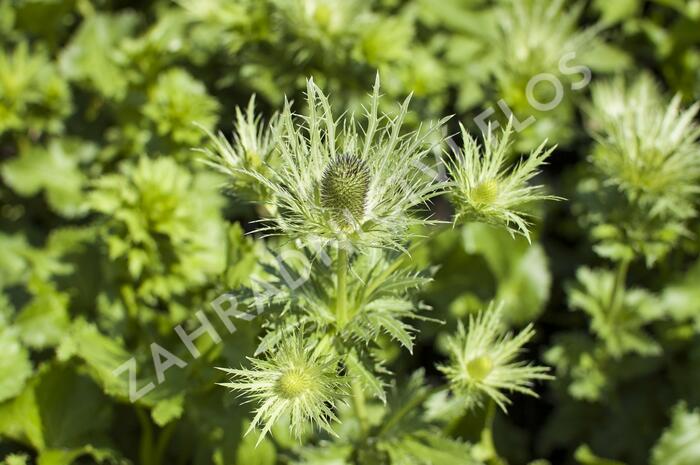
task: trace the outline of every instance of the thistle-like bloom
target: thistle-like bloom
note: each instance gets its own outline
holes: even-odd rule
[[[504,412],[510,401],[503,391],[518,392],[537,397],[536,393],[531,388],[535,380],[547,380],[553,378],[547,374],[549,367],[534,366],[526,362],[517,361],[516,357],[522,352],[522,348],[535,334],[531,324],[514,336],[509,333],[504,333],[501,324],[501,306],[492,305],[475,317],[470,316],[468,328],[465,332],[464,325],[459,324],[457,334],[448,340],[448,347],[450,354],[450,364],[438,367],[447,377],[454,393],[463,397],[469,406],[480,405],[484,396],[491,398]]]
[[[262,429],[258,444],[277,421],[284,417],[289,418],[291,432],[299,439],[306,425],[311,423],[335,436],[330,423],[337,420],[334,410],[336,406],[345,397],[348,387],[343,377],[338,374],[338,359],[329,353],[328,347],[321,344],[315,346],[305,345],[300,336],[295,336],[285,340],[272,351],[268,352],[266,360],[248,358],[252,365],[251,369],[220,369],[231,375],[231,382],[219,384],[239,392],[253,402],[258,404],[254,418],[246,434],[258,426]]]
[[[256,172],[264,176],[268,176],[268,171],[275,168],[274,150],[275,146],[275,116],[266,127],[263,123],[261,116],[255,112],[255,100],[254,96],[250,99],[244,113],[240,107],[236,107],[235,130],[232,145],[221,132],[215,136],[210,132],[206,131],[212,144],[212,148],[206,148],[201,150],[207,157],[206,163],[229,177],[234,194],[246,200],[264,203],[269,202],[271,194],[257,179],[246,174],[250,172]]]
[[[584,4],[565,5],[564,0],[511,0],[498,9],[499,34],[497,44],[501,47],[502,66],[512,73],[530,76],[544,72],[554,72],[559,74],[559,61],[569,53],[578,53],[586,44],[589,48],[595,35],[596,29],[580,29],[577,22]]]
[[[668,103],[649,74],[643,74],[630,85],[621,78],[595,85],[592,90],[591,126],[599,143],[592,157],[592,161],[608,179],[631,199],[650,211],[651,215],[668,214],[678,219],[694,215],[694,198],[699,191],[698,182],[700,178],[700,128],[693,121],[700,108],[700,102],[683,111],[681,107],[681,96],[677,95]]]
[[[243,169],[245,173],[254,177],[273,194],[277,215],[260,230],[273,234],[280,234],[318,244],[345,244],[357,248],[369,247],[402,249],[412,226],[429,223],[428,219],[416,215],[416,210],[443,191],[445,184],[426,172],[425,158],[432,148],[427,138],[444,123],[444,119],[424,133],[400,134],[409,102],[407,98],[395,116],[378,115],[379,83],[377,79],[369,108],[366,113],[367,125],[359,129],[353,116],[334,119],[328,99],[310,79],[307,87],[308,115],[294,116],[288,103],[279,120],[278,148],[280,157],[279,167],[266,176],[257,171]]]
[[[524,208],[533,202],[543,200],[557,200],[558,197],[543,194],[544,188],[540,185],[528,185],[528,181],[539,173],[539,168],[553,151],[555,147],[545,150],[546,141],[511,169],[507,166],[509,161],[508,150],[512,133],[512,119],[499,138],[495,138],[491,129],[484,135],[485,143],[482,149],[462,125],[461,130],[464,143],[464,150],[455,154],[454,160],[446,166],[453,181],[452,197],[457,211],[454,221],[473,221],[486,223],[506,228],[513,235],[518,233],[530,240],[528,214]]]
[[[294,39],[305,39],[311,41],[316,45],[337,52],[355,39],[359,27],[357,19],[366,17],[368,13],[367,4],[361,0],[278,0],[274,3],[284,18],[286,26],[293,32]],[[304,41],[299,42],[294,41],[293,49],[300,50],[299,57],[309,57],[309,50],[302,52],[301,47],[308,44]]]

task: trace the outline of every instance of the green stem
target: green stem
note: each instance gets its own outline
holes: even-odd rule
[[[153,463],[159,465],[163,463],[163,458],[167,447],[169,443],[175,428],[176,423],[173,421],[166,425],[159,435],[153,455]]]
[[[349,264],[347,249],[339,245],[336,269],[337,280],[336,299],[336,322],[338,333],[348,321],[347,308],[347,272]],[[353,406],[359,422],[363,437],[367,434],[369,428],[366,409],[365,396],[361,384],[357,379],[353,379],[351,383]]]
[[[460,424],[463,417],[462,415],[457,415],[449,421],[443,429],[444,434],[448,436],[453,436],[456,432]]]
[[[493,400],[489,400],[486,412],[484,428],[482,432],[482,439],[493,453],[496,455],[495,451],[495,447],[493,441],[493,424],[495,416],[495,403]]]
[[[363,437],[365,436],[369,429],[368,419],[364,393],[361,384],[357,379],[353,379],[351,383],[353,402],[353,407],[359,422]]]
[[[338,330],[342,329],[347,321],[347,307],[346,303],[347,283],[348,254],[346,249],[339,245],[336,268],[337,280],[336,303],[336,323]]]
[[[86,19],[91,17],[95,15],[95,9],[91,3],[87,0],[79,0],[77,3],[77,8],[80,14]]]
[[[495,417],[496,405],[494,401],[490,399],[487,406],[485,421],[484,427],[481,434],[481,444],[488,452],[488,457],[487,462],[491,465],[503,465],[505,462],[500,457],[497,452],[493,438],[493,425]]]
[[[630,260],[624,259],[619,265],[616,273],[614,279],[609,302],[609,305],[611,313],[614,314],[620,306],[616,301],[618,297],[618,293],[625,287],[628,270],[629,268]]]
[[[141,434],[139,450],[140,465],[153,465],[153,431],[150,419],[147,412],[142,407],[137,407],[136,410],[140,425],[141,430]]]

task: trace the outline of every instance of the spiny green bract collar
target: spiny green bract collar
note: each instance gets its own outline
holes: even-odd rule
[[[508,152],[513,134],[513,120],[512,118],[499,136],[494,135],[490,127],[484,136],[484,145],[480,146],[460,123],[464,146],[463,150],[455,153],[455,157],[447,165],[447,169],[453,181],[451,196],[456,208],[455,222],[477,221],[505,228],[511,235],[520,234],[530,241],[530,226],[526,209],[532,203],[544,200],[559,200],[560,198],[545,194],[543,185],[532,185],[528,182],[539,173],[540,168],[555,148],[545,149],[546,141],[539,146],[512,168],[508,165],[510,161]]]
[[[596,83],[592,88],[592,104],[589,108],[594,136],[598,142],[591,158],[592,163],[608,178],[608,183],[616,186],[632,200],[632,207],[667,221],[687,218],[694,215],[700,177],[700,128],[694,121],[700,109],[699,103],[683,109],[680,94],[671,99],[666,98],[651,75],[643,73],[630,82],[619,77],[613,80]]]
[[[379,83],[378,77],[365,116],[366,122],[359,131],[353,114],[334,119],[328,98],[310,78],[307,84],[308,113],[303,116],[294,114],[288,101],[278,123],[277,147],[280,155],[280,167],[266,177],[254,171],[248,172],[273,193],[277,214],[259,230],[310,242],[332,244],[342,243],[356,249],[371,247],[401,249],[408,239],[413,226],[430,223],[429,219],[415,215],[417,211],[445,189],[446,183],[426,174],[425,158],[435,146],[428,141],[447,120],[443,119],[423,132],[400,133],[408,108],[410,97],[403,102],[396,117],[378,113]]]

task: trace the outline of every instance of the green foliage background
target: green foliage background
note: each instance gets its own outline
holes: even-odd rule
[[[546,139],[559,145],[539,181],[568,201],[541,206],[531,243],[478,223],[440,231],[412,253],[418,263],[435,266],[435,278],[420,294],[442,324],[422,321],[413,356],[399,350],[399,343],[381,337],[382,354],[397,385],[420,392],[414,371],[422,367],[427,384],[440,382],[434,363],[445,358],[444,339],[460,321],[495,298],[504,302],[508,321],[515,329],[534,321],[539,334],[527,356],[554,367],[555,382],[538,385],[539,400],[517,396],[508,414],[495,417],[494,433],[497,450],[510,464],[693,465],[700,463],[700,229],[691,203],[689,212],[657,226],[613,217],[614,197],[599,199],[607,179],[593,176],[590,158],[597,145],[587,130],[589,89],[567,92],[561,105],[548,112],[537,112],[527,104],[523,86],[533,74],[555,71],[557,43],[581,33],[578,62],[593,69],[592,85],[616,75],[653,74],[669,95],[680,93],[686,106],[700,98],[700,2],[679,0],[563,2],[558,16],[508,30],[499,21],[512,5],[507,1],[431,0],[194,0],[138,2],[98,0],[0,0],[0,456],[7,465],[36,462],[42,465],[105,462],[208,464],[344,463],[342,450],[304,451],[281,429],[255,449],[255,437],[242,435],[250,420],[250,406],[214,383],[225,380],[215,366],[239,367],[256,349],[266,317],[237,322],[237,331],[218,344],[203,336],[197,343],[202,356],[194,361],[172,330],[177,324],[195,330],[199,309],[214,317],[208,303],[221,293],[267,277],[264,265],[276,242],[245,234],[265,211],[223,191],[224,178],[201,161],[207,131],[232,132],[236,106],[246,106],[252,94],[267,119],[287,98],[301,102],[308,76],[330,93],[336,109],[358,110],[379,71],[386,106],[414,92],[410,122],[414,126],[455,113],[449,131],[460,121],[476,134],[475,116],[502,98],[521,120],[535,114],[537,122],[518,135],[517,150],[528,151]],[[129,402],[128,376],[114,377],[113,370],[135,356],[140,386],[155,379],[150,346],[155,341],[189,364],[169,369],[165,381],[135,404]],[[484,414],[476,411],[430,438],[437,450],[442,436],[477,441]],[[545,40],[527,42],[521,30],[541,31]],[[619,314],[606,314],[606,301],[621,298]],[[523,45],[531,55],[520,63],[512,44]],[[437,201],[434,214],[444,218],[448,203]],[[391,463],[445,463],[427,454],[421,461]],[[360,458],[358,463],[382,463],[380,458]],[[498,108],[492,120],[506,120]],[[393,443],[400,450],[417,444]]]

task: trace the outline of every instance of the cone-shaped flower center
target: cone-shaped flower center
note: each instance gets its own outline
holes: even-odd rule
[[[493,203],[497,198],[499,191],[498,181],[491,179],[490,180],[486,180],[478,184],[470,191],[470,195],[473,202],[477,204],[487,205]]]
[[[280,396],[289,399],[298,397],[311,387],[312,381],[307,373],[303,369],[291,369],[282,374],[278,380],[277,385]]]
[[[353,225],[361,220],[365,212],[366,203],[370,180],[370,172],[365,162],[359,157],[352,155],[339,155],[328,164],[324,171],[321,182],[321,203],[330,213],[334,221],[343,229],[351,229]]]
[[[468,373],[470,377],[476,381],[481,381],[485,379],[491,372],[493,368],[493,362],[490,356],[486,355],[482,355],[472,359],[468,362],[466,367]]]

